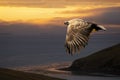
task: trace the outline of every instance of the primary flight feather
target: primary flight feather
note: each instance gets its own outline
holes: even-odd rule
[[[101,30],[106,30],[104,27],[90,22],[88,22],[82,19],[71,19],[73,20],[65,21],[64,24],[67,25],[67,32],[66,37],[65,46],[67,53],[71,54],[71,55],[75,53],[80,51],[82,47],[83,49],[88,43],[89,36],[91,32],[95,29],[96,31]]]

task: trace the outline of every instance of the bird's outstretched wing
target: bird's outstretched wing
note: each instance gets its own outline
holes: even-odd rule
[[[87,45],[89,37],[89,35],[91,32],[92,31],[91,24],[84,22],[86,23],[79,24],[75,26],[76,25],[69,25],[67,29],[66,40],[65,45],[67,53],[71,54],[71,55],[81,50],[81,48],[85,47]]]

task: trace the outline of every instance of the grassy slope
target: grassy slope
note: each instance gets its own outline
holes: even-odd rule
[[[119,74],[120,76],[120,44],[117,45],[113,46],[109,48],[107,48],[98,52],[95,53],[86,57],[75,60],[72,65],[71,65],[69,69],[72,70],[76,71],[75,70],[90,72],[101,72],[106,73]]]
[[[62,79],[54,78],[42,75],[38,74],[29,73],[18,71],[8,69],[0,68],[0,80],[64,80]]]

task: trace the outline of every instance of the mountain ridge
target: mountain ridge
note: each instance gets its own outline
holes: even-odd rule
[[[92,54],[86,57],[81,58],[74,61],[73,62],[72,64],[69,68],[65,69],[73,72],[86,73],[100,73],[111,74],[120,75],[120,44],[116,44],[118,45],[115,45],[111,47],[107,48]]]

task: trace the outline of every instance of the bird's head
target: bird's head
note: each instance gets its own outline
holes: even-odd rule
[[[84,21],[84,20],[76,18],[77,19],[68,20],[70,21],[65,21],[64,24],[68,26],[69,25],[74,25],[74,26],[79,24]]]
[[[64,22],[65,25],[69,25],[69,22],[67,21]]]

